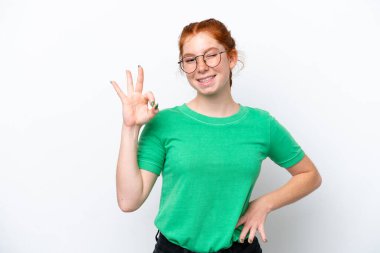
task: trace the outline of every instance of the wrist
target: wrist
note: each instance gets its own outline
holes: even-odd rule
[[[122,134],[130,137],[138,138],[141,127],[142,126],[137,125],[135,126],[125,126],[123,123],[122,128]]]
[[[263,207],[267,212],[268,213],[272,212],[275,208],[275,206],[273,202],[270,198],[269,196],[264,196],[266,195],[263,196],[258,199],[257,198],[257,202],[260,202],[260,205],[264,206]]]
[[[127,126],[123,123],[122,126],[122,130],[127,131],[136,131],[140,130],[141,126],[142,127],[141,125]]]

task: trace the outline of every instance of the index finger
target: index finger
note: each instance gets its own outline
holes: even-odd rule
[[[123,100],[125,96],[123,92],[115,81],[110,81],[110,82],[113,86],[121,100]]]
[[[139,64],[138,67],[138,75],[137,80],[136,87],[135,91],[141,93],[143,89],[144,76],[144,72],[142,67]]]
[[[128,70],[126,70],[127,78],[127,95],[131,96],[132,95],[134,90],[132,76],[130,71]]]

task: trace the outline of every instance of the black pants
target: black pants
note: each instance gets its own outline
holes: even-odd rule
[[[153,253],[195,253],[197,252],[190,251],[171,242],[158,230],[155,239],[156,237],[156,244]],[[220,250],[215,253],[259,253],[263,252],[258,241],[256,235],[252,243],[250,244],[247,239],[243,242],[245,243],[234,242],[231,247],[226,249]]]

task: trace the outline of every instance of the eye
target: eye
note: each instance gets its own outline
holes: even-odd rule
[[[195,62],[195,58],[193,58],[187,57],[189,58],[185,58],[182,60],[186,63],[191,63]]]
[[[206,59],[210,59],[216,57],[218,53],[210,53],[206,55]]]

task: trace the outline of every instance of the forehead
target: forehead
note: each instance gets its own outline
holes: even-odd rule
[[[202,54],[207,50],[211,48],[215,48],[223,50],[223,46],[208,33],[206,32],[200,32],[195,35],[191,36],[188,37],[185,41],[183,45],[183,56],[188,55],[197,55]]]

